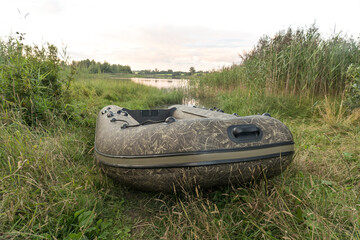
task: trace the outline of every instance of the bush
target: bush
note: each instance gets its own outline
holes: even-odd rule
[[[23,119],[27,124],[32,125],[40,121],[47,121],[52,116],[57,115],[64,110],[64,97],[69,85],[70,78],[60,78],[60,60],[58,57],[58,51],[55,45],[48,44],[45,46],[28,46],[23,44],[23,34],[19,34],[17,38],[9,37],[8,41],[0,41],[0,96],[2,108],[15,110],[20,113]]]

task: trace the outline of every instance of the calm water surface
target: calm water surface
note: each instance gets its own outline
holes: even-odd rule
[[[156,87],[160,89],[182,89],[186,90],[188,88],[190,80],[186,79],[159,79],[139,78],[131,78],[131,82],[132,81],[139,84],[143,84],[143,85]],[[182,101],[182,104],[187,105],[191,105],[191,106],[195,105],[199,105],[199,101],[193,98],[184,97]]]
[[[148,86],[152,86],[156,87],[160,89],[164,89],[183,88],[187,88],[189,83],[189,80],[187,79],[159,79],[139,78],[131,78],[131,81]]]

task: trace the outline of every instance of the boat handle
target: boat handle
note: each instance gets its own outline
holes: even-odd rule
[[[258,137],[260,135],[260,131],[258,127],[250,127],[248,128],[236,127],[232,130],[233,135],[237,138],[242,137],[252,137],[250,136]]]
[[[228,130],[228,134],[230,139],[235,142],[248,142],[259,141],[262,137],[262,133],[261,129],[257,126],[252,124],[249,124],[245,125],[234,125],[229,127]]]

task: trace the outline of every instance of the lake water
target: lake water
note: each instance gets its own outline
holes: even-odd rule
[[[132,81],[139,84],[143,84],[143,85],[156,87],[160,89],[181,89],[185,90],[188,88],[190,80],[186,79],[159,79],[139,78],[131,78],[131,82]],[[199,105],[199,101],[193,98],[184,97],[183,101],[182,99],[182,104],[191,106],[195,105]]]
[[[148,86],[151,86],[156,87],[160,89],[164,89],[183,88],[187,88],[189,83],[189,80],[187,79],[159,79],[139,78],[131,78],[131,81]]]

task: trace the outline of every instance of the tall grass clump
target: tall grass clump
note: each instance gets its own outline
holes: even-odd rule
[[[268,93],[292,95],[305,95],[309,97],[326,94],[335,95],[340,95],[345,89],[347,82],[347,73],[348,68],[351,64],[360,65],[360,42],[353,39],[346,37],[341,34],[335,34],[327,39],[322,37],[317,27],[314,25],[308,28],[301,28],[294,30],[290,27],[285,31],[280,31],[273,37],[265,36],[260,39],[255,47],[250,51],[241,55],[242,63],[238,65],[231,66],[204,76],[200,81],[200,86],[212,86],[231,89],[235,86],[250,87]]]
[[[18,34],[18,37],[10,37],[6,40],[0,40],[0,91],[1,107],[5,109],[13,110],[20,113],[20,115],[25,122],[30,125],[43,121],[48,121],[51,117],[60,113],[64,110],[65,95],[68,88],[70,79],[60,77],[60,61],[56,46],[49,44],[45,46],[30,46],[23,44],[23,34]]]
[[[348,82],[346,90],[346,94],[345,104],[350,111],[356,109],[360,109],[360,65],[356,66],[352,65],[350,65],[347,72]]]

